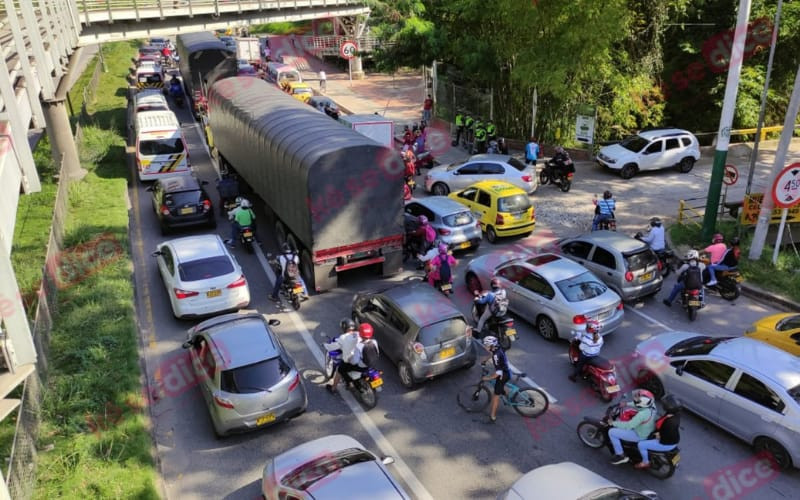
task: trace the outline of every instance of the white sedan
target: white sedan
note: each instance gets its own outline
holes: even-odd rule
[[[425,176],[425,190],[436,195],[444,196],[453,191],[464,189],[478,182],[489,180],[501,180],[512,184],[529,194],[534,193],[538,187],[538,179],[534,166],[525,164],[516,158],[508,155],[490,154],[475,155],[464,161],[432,168]]]
[[[249,287],[240,265],[229,252],[218,235],[198,235],[169,240],[159,245],[153,254],[156,258],[159,271],[168,295],[174,315],[178,318],[188,318],[206,316],[226,311],[233,311],[246,307],[250,301]]]

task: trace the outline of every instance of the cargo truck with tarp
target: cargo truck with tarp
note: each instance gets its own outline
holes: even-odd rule
[[[191,108],[197,112],[197,105],[204,100],[203,87],[210,73],[216,69],[215,73],[222,77],[235,76],[237,72],[236,53],[210,32],[199,32],[177,35],[176,47],[179,57],[179,67],[185,91],[190,100]]]
[[[244,76],[217,80],[208,90],[208,119],[213,142],[212,154],[216,155],[221,170],[234,170],[264,202],[271,211],[276,237],[279,243],[287,242],[299,251],[302,272],[308,285],[320,292],[336,286],[338,273],[361,266],[380,265],[385,276],[401,270],[404,229],[402,193],[403,167],[395,151],[341,125],[262,80]]]

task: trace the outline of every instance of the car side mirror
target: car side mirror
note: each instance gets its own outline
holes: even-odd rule
[[[185,349],[189,349],[193,347],[194,347],[194,339],[191,339],[186,341],[182,344],[182,348]]]
[[[390,465],[394,463],[395,462],[394,458],[390,456],[386,456],[381,459],[382,464],[385,465]]]
[[[683,365],[680,365],[676,367],[676,374],[680,376],[682,376],[684,369]]]
[[[281,321],[277,319],[270,319],[269,318],[268,323],[270,326],[277,326],[281,324]]]
[[[156,257],[163,255],[163,252],[161,250],[157,250],[152,253],[151,256]]]

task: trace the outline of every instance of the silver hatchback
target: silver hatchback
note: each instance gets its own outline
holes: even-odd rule
[[[687,409],[753,445],[756,451],[768,453],[781,468],[800,467],[800,359],[784,351],[754,339],[743,337],[711,337],[695,333],[673,331],[656,336],[640,343],[635,350],[633,371],[637,376],[637,385],[650,389],[658,398],[668,393],[678,396]]]
[[[437,233],[437,238],[455,250],[478,247],[482,240],[482,235],[480,222],[474,218],[470,210],[463,205],[443,195],[413,200],[405,205],[405,217],[407,223],[411,223],[421,215],[426,216]]]
[[[471,157],[467,160],[443,166],[434,167],[425,176],[425,190],[436,195],[446,195],[454,191],[464,189],[478,182],[489,180],[499,180],[508,182],[530,194],[534,193],[538,187],[538,177],[534,166],[527,165],[518,159],[509,155],[489,154],[479,154]]]
[[[557,244],[564,256],[581,264],[600,278],[624,300],[636,300],[653,295],[660,291],[663,281],[660,270],[657,255],[646,243],[621,233],[603,230],[583,234],[576,237],[559,240]]]
[[[254,310],[219,316],[203,322],[188,331],[188,339],[182,346],[189,351],[196,379],[208,407],[216,436],[223,436],[231,432],[252,430],[285,420],[303,413],[307,406],[307,397],[305,389],[293,361],[269,326],[280,324],[278,320],[268,320]]]

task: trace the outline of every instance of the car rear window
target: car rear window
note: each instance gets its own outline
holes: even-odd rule
[[[179,263],[179,274],[182,281],[187,282],[203,280],[225,275],[234,272],[234,267],[229,257],[222,255],[185,262]]]
[[[596,279],[592,274],[587,272],[555,283],[568,302],[578,302],[592,299],[602,295],[606,292],[607,287]]]
[[[167,206],[180,206],[194,204],[198,204],[201,197],[201,192],[197,189],[192,191],[188,191],[169,193],[164,195],[164,201]]]
[[[635,271],[642,270],[649,266],[657,265],[657,257],[655,253],[647,247],[641,251],[630,254],[625,254],[624,257],[627,267],[631,271]]]
[[[427,326],[421,329],[419,334],[418,341],[427,347],[439,344],[459,338],[465,335],[467,324],[462,318],[451,318]]]
[[[153,140],[141,140],[138,147],[140,154],[149,156],[156,155],[176,154],[184,151],[184,142],[179,138],[171,138],[173,139]]]
[[[507,162],[510,165],[519,171],[523,171],[524,169],[528,167],[522,162],[516,158],[512,157],[510,157]]]
[[[160,74],[156,73],[144,73],[146,74],[141,74],[137,77],[139,83],[148,84],[157,84],[162,82],[162,78]],[[153,68],[152,71],[156,71]]]
[[[527,210],[531,205],[527,195],[518,194],[516,195],[500,198],[498,199],[498,212],[521,212]]]
[[[375,457],[367,451],[356,448],[349,448],[332,453],[324,452],[316,458],[305,463],[293,470],[288,474],[281,478],[281,483],[285,486],[294,489],[304,491],[320,480],[344,468],[358,463],[375,461]]]
[[[666,355],[671,357],[680,356],[705,355],[709,353],[721,342],[732,339],[734,337],[711,337],[698,335],[679,342],[674,345],[665,352]]]
[[[264,392],[269,390],[290,372],[290,366],[279,356],[252,364],[224,371],[221,374],[221,390],[229,393],[240,394]]]
[[[468,225],[474,223],[474,219],[469,211],[465,211],[456,214],[452,214],[444,217],[443,220],[445,224],[451,227],[456,227]]]

